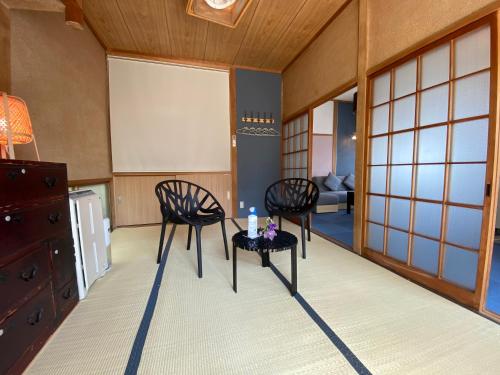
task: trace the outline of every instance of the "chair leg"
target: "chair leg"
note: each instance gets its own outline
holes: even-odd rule
[[[282,217],[280,216],[278,217],[279,225],[279,229],[281,232],[282,228]]]
[[[236,255],[237,249],[236,247],[233,243],[233,289],[236,294],[237,290],[237,253]]]
[[[163,219],[162,222],[161,233],[160,237],[158,253],[157,259],[157,263],[158,265],[161,261],[161,258],[163,247],[164,240],[166,227],[167,223],[168,220]]]
[[[227,240],[225,224],[225,220],[222,220],[221,223],[223,238],[224,246],[225,250],[226,260],[228,260],[230,259],[229,256]]]
[[[305,228],[305,217],[303,216],[300,217],[301,227],[301,233],[302,251],[302,258],[305,259],[306,259],[306,247]]]
[[[200,226],[196,226],[195,229],[196,233],[197,253],[198,273],[198,277],[202,279],[202,264],[201,245],[201,231],[202,227]]]
[[[190,249],[192,234],[192,225],[189,225],[188,234],[187,246],[187,250],[191,250]]]
[[[311,214],[308,214],[307,217],[307,224],[308,240],[310,243],[311,239]]]

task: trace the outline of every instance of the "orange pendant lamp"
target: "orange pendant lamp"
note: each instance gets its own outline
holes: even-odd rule
[[[11,159],[15,159],[14,146],[16,144],[28,144],[33,140],[38,161],[40,159],[35,138],[33,132],[28,110],[26,103],[20,98],[2,93],[1,93],[0,116],[0,145],[7,146],[8,157]]]

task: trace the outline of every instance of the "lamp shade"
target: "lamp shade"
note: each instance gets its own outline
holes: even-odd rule
[[[0,144],[4,145],[8,145],[8,130],[7,117],[9,120],[13,145],[14,144],[23,144],[30,143],[33,139],[33,134],[31,122],[26,103],[18,97],[7,95],[7,104],[8,108],[5,108],[5,102],[0,95]]]

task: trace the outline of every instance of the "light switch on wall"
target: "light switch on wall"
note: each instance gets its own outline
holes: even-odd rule
[[[240,208],[243,209],[244,207],[244,201],[240,201]]]

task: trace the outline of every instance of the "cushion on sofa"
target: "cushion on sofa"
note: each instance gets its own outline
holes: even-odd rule
[[[325,178],[324,185],[327,187],[332,191],[335,191],[344,190],[342,184],[343,181],[339,177],[334,175],[330,173],[326,179]]]
[[[343,180],[343,184],[351,190],[354,190],[355,188],[355,176],[352,174],[350,174]]]
[[[324,182],[327,177],[328,176],[314,176],[316,177],[312,177],[312,181],[318,186],[320,192],[325,192],[330,191],[324,184]]]

